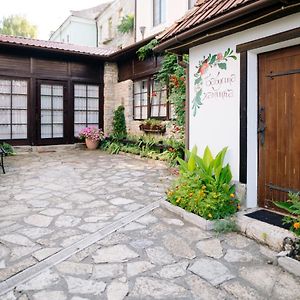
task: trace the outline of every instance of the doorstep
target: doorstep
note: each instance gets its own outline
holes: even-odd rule
[[[293,239],[295,238],[294,234],[288,230],[251,218],[244,215],[254,211],[259,210],[259,208],[254,209],[246,210],[236,213],[236,222],[239,229],[242,234],[263,244],[265,244],[274,250],[281,252],[282,248],[282,242],[285,237],[289,237]]]
[[[73,144],[54,145],[44,146],[29,146],[31,145],[25,146],[13,146],[15,151],[17,155],[24,154],[26,154],[34,152],[42,153],[49,152],[55,152],[68,151],[76,149],[84,149],[86,148],[84,143],[77,143]]]

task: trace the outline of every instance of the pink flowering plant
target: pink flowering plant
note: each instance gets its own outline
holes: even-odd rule
[[[79,132],[79,138],[82,139],[90,139],[95,142],[98,141],[100,141],[104,139],[104,134],[102,130],[95,127],[87,127],[83,129]]]

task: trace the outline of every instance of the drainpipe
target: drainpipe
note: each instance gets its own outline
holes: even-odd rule
[[[97,31],[99,31],[98,27],[98,23],[96,19],[95,21],[96,27],[96,47],[100,46],[98,45],[99,41],[99,37],[98,36],[99,32]]]
[[[136,38],[137,21],[137,0],[135,0],[135,4],[133,5],[135,5],[134,12],[135,10],[134,15],[134,43],[135,43],[137,39]]]

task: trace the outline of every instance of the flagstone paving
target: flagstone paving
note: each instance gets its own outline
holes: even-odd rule
[[[300,279],[293,276],[276,265],[275,252],[247,238],[235,233],[220,235],[202,230],[180,219],[175,215],[161,208],[157,208],[67,259],[44,271],[28,281],[17,285],[15,289],[0,297],[5,300],[37,300],[131,299],[291,299],[300,299]],[[82,152],[64,154],[34,155],[23,160],[31,163],[26,176],[25,167],[14,158],[12,167],[7,169],[18,179],[14,183],[12,177],[0,177],[1,203],[3,209],[9,207],[6,214],[1,214],[1,219],[0,269],[7,277],[51,255],[99,229],[83,225],[98,224],[105,226],[127,215],[129,211],[147,205],[160,197],[169,181],[169,175],[165,167],[140,161],[121,156],[110,156],[96,152]],[[138,181],[144,183],[138,192],[130,183],[128,191],[125,185],[127,181],[116,183],[107,179],[115,176],[134,181],[136,175],[130,173],[138,174]],[[16,199],[16,195],[34,194],[34,179],[36,177],[37,190],[45,191],[32,199],[26,196]],[[56,172],[56,167],[60,169],[55,180],[47,182],[52,175],[46,176],[47,172]],[[39,218],[29,218],[34,215],[45,216],[53,218],[48,226],[49,219]],[[70,197],[71,187],[78,192],[74,198]],[[11,205],[23,205],[23,210],[18,207],[14,210]],[[56,184],[56,190],[48,189],[51,184]],[[3,199],[3,195],[8,195],[7,200]],[[43,171],[41,166],[48,166]]]
[[[0,282],[25,269],[94,232],[140,208],[159,199],[163,195],[169,181],[170,174],[164,164],[154,163],[134,159],[124,156],[112,156],[98,151],[92,152],[86,151],[75,150],[67,152],[31,154],[7,158],[7,175],[0,175]],[[135,226],[142,228],[146,226],[139,224],[130,224],[128,230]]]

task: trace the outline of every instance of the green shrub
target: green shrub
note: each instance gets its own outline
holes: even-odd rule
[[[125,116],[124,112],[125,110],[124,106],[120,106],[114,111],[113,124],[113,135],[114,137],[119,139],[126,138],[127,134],[126,125]]]
[[[202,158],[197,155],[197,149],[195,146],[191,152],[187,151],[187,161],[178,158],[180,165],[180,176],[171,189],[168,191],[167,198],[171,203],[196,214],[209,220],[222,219],[235,213],[238,209],[239,203],[235,195],[235,186],[231,184],[232,176],[230,168],[228,164],[224,166],[224,158],[228,148],[224,148],[214,159],[208,147],[205,150]]]
[[[14,146],[12,146],[9,144],[4,142],[1,146],[8,155],[11,155],[9,156],[15,155],[15,151],[13,147]]]
[[[300,200],[299,193],[294,193],[290,192],[289,194],[289,198],[287,202],[275,202],[275,205],[280,208],[286,211],[293,216],[288,216],[284,217],[284,223],[289,224],[291,225],[290,230],[296,234],[298,236],[300,236]]]

